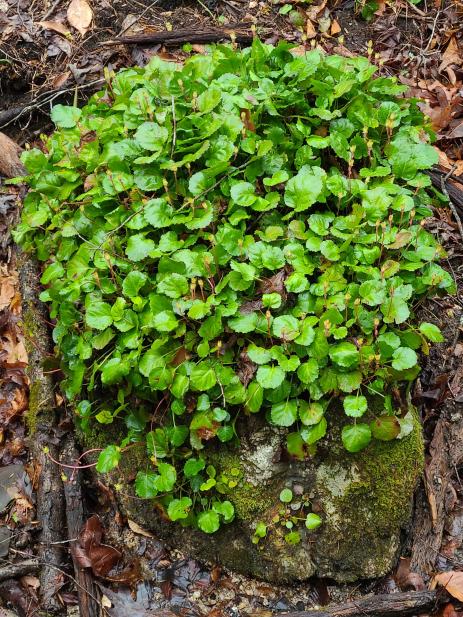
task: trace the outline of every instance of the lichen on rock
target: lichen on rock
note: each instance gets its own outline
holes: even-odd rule
[[[271,427],[256,417],[249,418],[240,427],[241,446],[239,450],[222,447],[208,454],[219,475],[237,478],[237,485],[226,490],[226,496],[235,506],[235,520],[215,533],[213,540],[202,532],[171,523],[148,502],[132,498],[131,482],[143,461],[143,449],[132,448],[122,459],[120,468],[111,474],[112,484],[124,487],[117,493],[122,507],[128,516],[156,533],[170,543],[199,558],[220,563],[232,569],[277,583],[305,580],[314,575],[329,577],[341,582],[381,576],[391,569],[398,554],[401,532],[409,522],[413,492],[423,466],[423,443],[420,423],[415,415],[414,428],[408,437],[390,442],[375,442],[366,450],[356,454],[349,453],[342,448],[337,435],[330,439],[329,447],[320,447],[316,457],[302,461],[284,460],[284,432],[276,427]],[[291,545],[285,540],[286,528],[271,521],[284,506],[279,499],[280,492],[285,486],[304,496],[323,519],[323,524],[315,531],[307,531],[302,523],[297,529],[302,541]],[[256,545],[251,541],[258,522],[268,524],[268,536]],[[88,445],[105,445],[105,439],[102,433],[96,432]]]

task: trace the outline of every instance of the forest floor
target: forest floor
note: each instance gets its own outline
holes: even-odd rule
[[[376,595],[415,590],[417,594],[440,585],[447,590],[437,592],[413,614],[463,615],[463,514],[463,226],[463,2],[444,0],[424,0],[416,5],[403,0],[365,4],[363,10],[372,12],[370,21],[363,20],[361,2],[324,0],[315,5],[301,0],[171,0],[95,0],[92,7],[83,0],[0,0],[0,129],[21,147],[38,142],[40,134],[52,130],[49,114],[52,103],[75,100],[79,105],[104,82],[104,69],[146,64],[154,54],[178,63],[192,51],[204,52],[204,40],[227,40],[233,31],[239,41],[251,40],[254,30],[265,42],[292,41],[302,51],[316,45],[330,53],[368,55],[382,74],[395,75],[419,98],[436,131],[440,162],[433,179],[436,186],[450,194],[454,207],[438,209],[428,223],[447,250],[447,266],[458,282],[458,295],[434,300],[422,307],[427,320],[442,326],[447,342],[434,347],[423,361],[423,370],[414,392],[414,402],[420,407],[427,447],[426,470],[416,498],[414,521],[404,539],[404,556],[395,572],[380,580],[342,586],[323,580],[280,588],[228,572],[215,565],[203,565],[177,551],[169,551],[160,541],[118,512],[112,492],[100,482],[97,487],[84,476],[85,520],[79,541],[80,561],[88,566],[101,614],[110,617],[238,617],[248,615],[268,617],[279,613],[305,611],[327,604],[355,601],[347,614],[381,614],[365,605],[355,612],[355,604]],[[0,185],[0,615],[27,617],[40,614],[77,615],[81,583],[74,578],[68,537],[51,591],[55,608],[48,613],[41,604],[40,569],[43,564],[36,536],[44,521],[37,520],[37,491],[41,482],[42,464],[31,455],[33,445],[27,434],[28,389],[26,339],[21,327],[21,300],[15,256],[7,230],[15,222],[23,188]],[[0,174],[7,177],[20,173],[16,147],[0,134]],[[58,443],[69,432],[72,421],[64,414],[51,439]],[[86,553],[86,539],[104,534],[104,541],[93,554]],[[107,568],[117,561],[117,569],[109,573]],[[63,402],[56,391],[56,404]],[[335,606],[331,615],[341,614]]]

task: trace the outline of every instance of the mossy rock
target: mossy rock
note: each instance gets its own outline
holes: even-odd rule
[[[172,523],[150,502],[134,498],[132,482],[137,470],[147,465],[143,448],[133,448],[124,455],[120,467],[111,476],[111,483],[121,489],[117,491],[122,509],[128,517],[154,532],[168,543],[198,558],[219,563],[233,570],[277,583],[304,580],[314,575],[329,577],[341,582],[382,576],[392,568],[398,555],[401,532],[410,520],[413,493],[423,466],[423,444],[421,426],[416,418],[413,433],[402,439],[391,442],[374,442],[362,453],[350,454],[342,449],[339,438],[334,431],[329,443],[322,444],[315,458],[299,462],[284,460],[284,430],[270,427],[254,415],[241,428],[241,450],[227,450],[224,445],[210,455],[219,473],[236,477],[239,470],[238,485],[227,491],[227,498],[235,505],[236,519],[212,536]],[[288,544],[284,537],[288,530],[271,521],[283,506],[279,499],[280,491],[286,487],[308,498],[312,507],[323,518],[323,524],[315,531],[306,530],[302,520],[297,528],[302,540],[297,544]],[[265,522],[271,531],[256,546],[252,541],[257,522]],[[108,437],[107,431],[86,439],[88,445],[104,445]]]

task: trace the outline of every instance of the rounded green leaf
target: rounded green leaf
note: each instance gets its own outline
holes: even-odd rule
[[[419,327],[420,332],[429,340],[436,343],[443,342],[444,338],[439,328],[434,324],[427,322],[422,322]]]
[[[310,426],[318,424],[324,416],[324,410],[323,406],[319,403],[315,402],[310,403],[301,399],[299,402],[299,417],[302,423],[307,426]]]
[[[414,350],[407,347],[399,347],[393,352],[392,359],[392,366],[394,369],[399,371],[404,370],[411,368],[417,364],[418,360],[416,352]]]
[[[190,375],[190,382],[193,388],[199,391],[206,391],[214,387],[217,382],[217,377],[213,366],[207,362],[201,362],[194,366]]]
[[[82,114],[82,110],[76,107],[72,106],[66,106],[61,104],[57,104],[52,108],[51,113],[51,118],[55,125],[62,128],[71,128],[75,127],[80,118]]]
[[[366,397],[361,395],[357,396],[349,395],[344,398],[343,404],[344,410],[347,415],[351,417],[361,417],[367,410],[368,406]]]
[[[342,441],[346,450],[352,453],[355,453],[360,451],[367,447],[371,440],[372,434],[369,425],[361,423],[360,424],[344,426],[342,430]]]
[[[107,303],[99,301],[95,301],[90,303],[90,304],[86,310],[85,319],[86,322],[89,327],[99,330],[104,330],[114,322],[111,313],[111,306]]]
[[[297,400],[293,399],[274,404],[271,409],[271,414],[270,414],[272,422],[277,425],[287,427],[292,425],[297,419],[297,413],[298,409]]]
[[[278,366],[273,366],[265,365],[267,366],[262,366],[257,370],[256,377],[257,382],[264,388],[274,389],[279,387],[282,383],[285,377],[285,372]]]
[[[120,461],[121,455],[121,451],[119,447],[115,445],[109,445],[99,454],[97,462],[96,469],[99,473],[106,473],[112,470],[117,467]]]
[[[308,530],[314,530],[318,528],[322,524],[322,520],[320,516],[314,513],[308,513],[305,520],[305,525]]]
[[[183,497],[180,499],[174,499],[169,503],[167,512],[170,519],[173,521],[184,519],[188,517],[188,513],[192,505],[192,500],[188,497]]]
[[[329,352],[329,355],[333,362],[337,364],[342,367],[350,367],[358,363],[359,357],[359,352],[356,346],[352,343],[347,342],[343,342],[332,346]]]
[[[218,530],[220,526],[219,516],[216,512],[212,510],[208,510],[199,514],[197,519],[198,527],[204,532],[208,534],[212,534]]]
[[[275,336],[283,340],[287,341],[294,340],[299,334],[299,321],[294,317],[290,315],[283,315],[275,318],[272,324],[272,331]]]
[[[293,494],[291,490],[288,488],[284,488],[280,493],[279,498],[281,502],[285,503],[289,503],[291,502],[293,498]]]

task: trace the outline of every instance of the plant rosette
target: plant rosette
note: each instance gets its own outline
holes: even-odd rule
[[[127,445],[145,443],[147,463],[136,478],[135,489],[140,498],[155,499],[171,519],[212,533],[234,519],[233,504],[224,498],[221,475],[208,460],[208,444],[238,443],[235,425],[238,415],[262,413],[269,423],[287,429],[287,450],[297,460],[313,455],[316,445],[330,430],[325,414],[334,399],[342,401],[342,444],[352,453],[367,447],[370,441],[403,438],[411,423],[393,408],[390,392],[418,375],[418,351],[443,338],[436,325],[414,322],[413,305],[427,295],[453,291],[454,281],[437,262],[445,253],[422,223],[430,213],[430,178],[423,172],[438,161],[430,130],[413,99],[402,98],[405,89],[395,79],[375,76],[377,69],[364,58],[325,56],[315,49],[295,58],[286,42],[272,48],[256,39],[251,47],[240,51],[224,45],[212,46],[207,54],[190,56],[182,66],[153,58],[145,68],[129,68],[107,76],[107,86],[82,108],[55,105],[51,115],[57,129],[36,148],[23,153],[29,188],[14,239],[44,263],[41,299],[49,305],[54,325],[53,336],[65,376],[61,386],[68,399],[76,401],[77,420],[84,431],[94,424],[126,423],[127,436],[122,443],[109,445],[99,456],[97,469],[105,473],[117,466]],[[368,417],[368,396],[383,396],[385,412]],[[319,521],[311,517],[307,527],[315,528]]]

